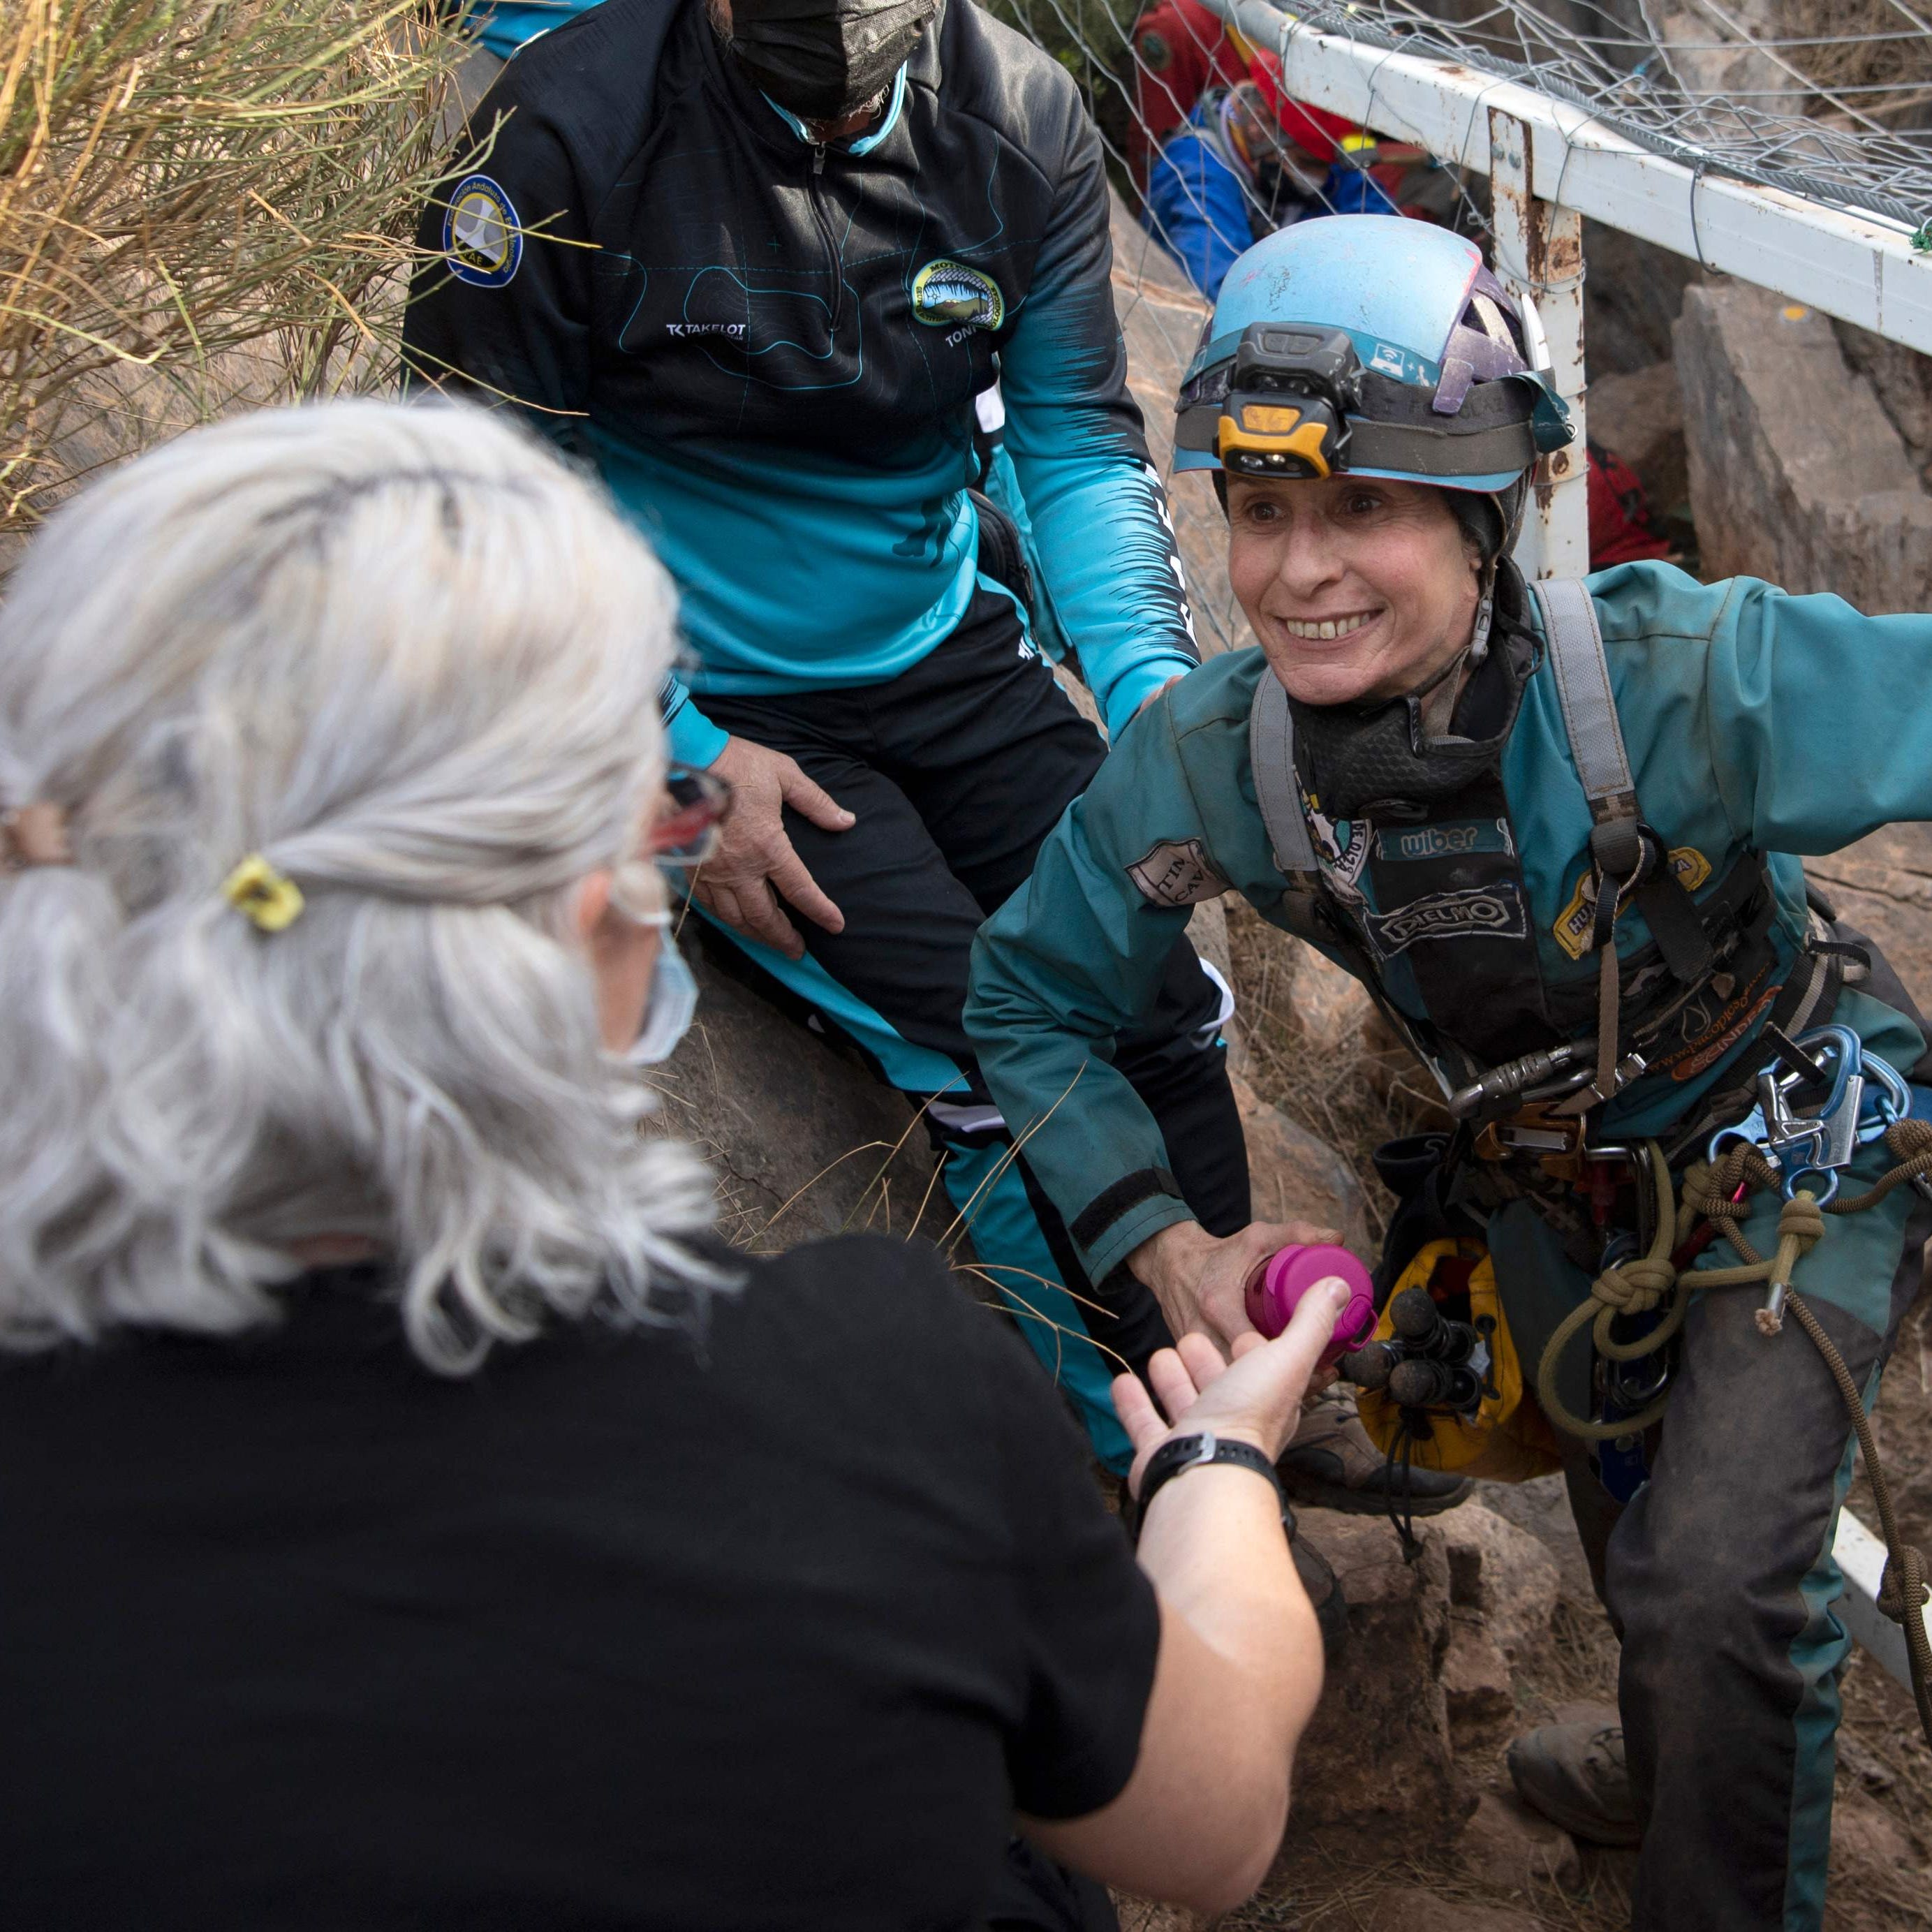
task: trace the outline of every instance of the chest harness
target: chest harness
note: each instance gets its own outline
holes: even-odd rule
[[[1598,956],[1595,980],[1550,985],[1542,972],[1498,763],[1536,657],[1535,638],[1520,620],[1520,579],[1499,581],[1497,658],[1474,673],[1456,716],[1486,734],[1424,743],[1417,700],[1340,723],[1358,742],[1334,757],[1334,716],[1294,706],[1277,678],[1260,679],[1250,718],[1250,750],[1258,803],[1286,890],[1283,922],[1341,956],[1441,1086],[1449,1111],[1487,1172],[1470,1191],[1480,1204],[1528,1198],[1594,1279],[1590,1294],[1551,1336],[1535,1379],[1547,1420],[1642,1473],[1642,1436],[1665,1412],[1671,1344],[1688,1312],[1690,1291],[1762,1286],[1758,1327],[1769,1338],[1790,1314],[1817,1348],[1839,1389],[1864,1454],[1889,1553],[1879,1607],[1904,1625],[1921,1720],[1932,1743],[1932,1653],[1918,1609],[1929,1594],[1924,1558],[1900,1540],[1861,1396],[1836,1348],[1791,1284],[1796,1264],[1825,1233],[1826,1214],[1860,1212],[1904,1184],[1932,1198],[1932,1122],[1912,1117],[1912,1094],[1898,1073],[1829,1018],[1840,988],[1870,972],[1864,950],[1834,940],[1816,915],[1784,983],[1774,983],[1775,899],[1762,856],[1743,854],[1701,902],[1636,800],[1592,599],[1578,580],[1534,585],[1568,746],[1591,812],[1590,870],[1564,916],[1565,949]],[[1766,1047],[1742,1078],[1706,1096],[1664,1144],[1593,1145],[1586,1117],[1641,1077],[1695,1078],[1762,1022]],[[1576,1416],[1556,1390],[1563,1352],[1587,1328],[1606,1374],[1604,1415]],[[1774,1185],[1784,1193],[1775,1253],[1759,1256],[1740,1231],[1748,1194]],[[1868,1193],[1838,1201],[1837,1171],[1881,1137],[1896,1164]],[[1606,1246],[1601,1238],[1620,1163],[1636,1192],[1639,1237]],[[1652,942],[1621,962],[1614,943],[1618,917],[1634,904],[1650,927]],[[1690,1263],[1722,1235],[1741,1264],[1690,1272]],[[1598,1237],[1574,1204],[1580,1181],[1591,1192]],[[1408,1425],[1416,1441],[1429,1440],[1430,1419],[1419,1410]],[[1347,843],[1330,835],[1346,815]]]
[[[1775,900],[1762,858],[1743,854],[1700,902],[1691,896],[1702,855],[1674,852],[1641,814],[1621,733],[1593,603],[1579,580],[1535,585],[1572,759],[1591,811],[1590,867],[1564,913],[1560,938],[1580,958],[1596,954],[1595,976],[1552,983],[1544,974],[1498,764],[1537,656],[1537,639],[1520,619],[1521,581],[1510,573],[1498,584],[1498,644],[1457,708],[1494,725],[1482,738],[1449,737],[1420,751],[1420,710],[1392,706],[1349,728],[1384,740],[1351,769],[1325,752],[1331,715],[1294,706],[1276,678],[1260,680],[1250,717],[1250,748],[1258,803],[1286,888],[1283,919],[1291,932],[1340,953],[1439,1084],[1452,1117],[1475,1131],[1490,1157],[1580,1156],[1586,1114],[1646,1075],[1691,1080],[1737,1044],[1762,1017],[1795,1033],[1829,1010],[1841,985],[1865,969],[1862,954],[1814,928],[1783,986],[1774,983]],[[1748,1083],[1712,1097],[1682,1138],[1745,1114],[1755,1098]],[[1613,941],[1617,920],[1634,905],[1650,926],[1651,942],[1621,961]],[[1316,835],[1348,812],[1346,848],[1318,856]],[[1408,741],[1395,756],[1391,726]]]

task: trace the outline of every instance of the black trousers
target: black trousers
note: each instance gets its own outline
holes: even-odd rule
[[[1106,748],[1031,644],[1011,598],[982,583],[963,621],[944,644],[892,680],[860,688],[757,697],[704,695],[703,709],[724,730],[788,755],[856,818],[849,831],[827,833],[788,810],[785,827],[802,860],[844,915],[844,931],[834,935],[794,914],[808,950],[801,963],[730,936],[739,952],[824,1025],[843,1032],[884,1079],[928,1108],[948,1196],[968,1220],[975,1250],[1043,1360],[1054,1370],[1105,1460],[1123,1467],[1125,1444],[1106,1392],[1122,1360],[1137,1369],[1170,1338],[1152,1298],[1124,1268],[1100,1284],[1087,1280],[1059,1216],[1011,1141],[983,1086],[962,1023],[972,940],[980,926],[1030,874],[1040,844],[1100,767]],[[1233,1233],[1251,1218],[1244,1144],[1218,1037],[1223,995],[1184,940],[1176,944],[1154,1010],[1120,1041],[1115,1060],[1159,1120],[1184,1196],[1210,1232]]]

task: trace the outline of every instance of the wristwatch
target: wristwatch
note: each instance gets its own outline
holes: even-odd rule
[[[1240,1440],[1222,1438],[1210,1430],[1172,1438],[1156,1450],[1148,1465],[1138,1502],[1142,1518],[1162,1484],[1188,1470],[1215,1464],[1232,1465],[1246,1468],[1264,1478],[1274,1490],[1284,1526],[1292,1528],[1294,1519],[1273,1462],[1261,1450]]]

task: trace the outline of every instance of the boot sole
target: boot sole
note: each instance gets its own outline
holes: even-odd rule
[[[1390,1511],[1388,1496],[1280,1469],[1284,1489],[1292,1502],[1310,1508],[1332,1510],[1338,1513],[1385,1517]],[[1473,1492],[1473,1483],[1465,1479],[1450,1491],[1437,1496],[1417,1495],[1412,1502],[1396,1496],[1398,1509],[1418,1519],[1440,1514],[1465,1502]]]
[[[1571,1811],[1563,1804],[1541,1802],[1515,1786],[1516,1795],[1526,1808],[1569,1833],[1572,1838],[1597,1846],[1622,1849],[1636,1849],[1640,1845],[1642,1833],[1635,1825],[1610,1826],[1599,1816]]]

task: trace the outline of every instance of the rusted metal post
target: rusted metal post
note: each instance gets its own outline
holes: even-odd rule
[[[1580,575],[1588,571],[1588,491],[1584,424],[1583,260],[1580,214],[1538,196],[1532,173],[1531,130],[1522,119],[1492,106],[1488,116],[1495,267],[1498,277],[1514,294],[1530,296],[1541,319],[1553,380],[1570,410],[1576,434],[1570,445],[1541,459],[1514,554],[1526,574],[1532,578]]]

